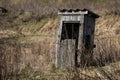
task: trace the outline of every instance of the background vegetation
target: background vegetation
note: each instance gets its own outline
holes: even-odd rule
[[[8,13],[4,13],[0,12],[0,79],[3,80],[102,80],[106,79],[111,80],[118,80],[120,75],[120,21],[120,1],[118,0],[0,0],[0,6],[6,8],[8,11]],[[94,59],[93,63],[97,65],[95,66],[88,66],[90,67],[85,66],[85,68],[81,69],[74,69],[76,70],[66,72],[61,70],[57,70],[55,67],[55,51],[56,35],[56,31],[59,25],[59,18],[57,14],[58,9],[62,9],[63,8],[81,8],[79,9],[87,8],[99,14],[101,17],[97,20],[96,25],[95,39],[95,43],[97,46],[94,50]]]

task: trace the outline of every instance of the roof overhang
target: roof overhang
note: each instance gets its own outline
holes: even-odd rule
[[[89,15],[95,18],[99,18],[99,15],[87,9],[79,10],[81,9],[59,9],[59,10],[58,14],[61,15]]]

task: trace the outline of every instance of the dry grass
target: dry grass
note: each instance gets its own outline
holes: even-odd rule
[[[1,5],[5,7],[9,10],[9,13],[4,15],[0,16],[0,23],[3,28],[0,29],[4,32],[0,34],[2,35],[6,34],[8,36],[6,37],[1,37],[0,40],[0,79],[3,80],[39,80],[37,79],[46,80],[99,80],[103,80],[105,79],[110,80],[114,80],[114,79],[118,80],[120,75],[119,63],[120,59],[120,31],[119,29],[120,25],[119,20],[120,22],[120,11],[119,7],[120,5],[120,1],[116,0],[115,1],[111,0],[112,1],[101,2],[93,0],[95,2],[93,2],[86,0],[65,0],[67,1],[61,0],[55,1],[53,0],[52,2],[45,0],[48,2],[44,2],[37,0],[13,0],[17,2],[12,3],[14,2],[7,3],[5,2]],[[84,69],[77,69],[72,71],[66,72],[65,72],[61,70],[56,70],[54,65],[55,59],[55,44],[56,40],[55,38],[56,34],[56,30],[59,24],[59,22],[57,18],[56,20],[57,14],[57,12],[56,14],[58,8],[88,8],[93,10],[102,15],[102,16],[98,21],[97,19],[96,28],[95,43],[97,46],[95,50],[94,51],[94,59],[93,64],[96,66],[91,66],[87,67],[86,65]],[[12,30],[10,35],[7,33],[11,32],[9,30]],[[17,34],[21,34],[22,32],[22,37]],[[8,32],[2,30],[7,30],[9,28]],[[106,67],[101,67],[99,66],[104,66]]]
[[[54,45],[53,47],[54,42],[49,42],[47,39],[44,41],[39,42],[39,45],[38,43],[30,44],[26,44],[12,43],[14,44],[10,43],[10,44],[8,43],[7,45],[7,41],[0,46],[1,52],[0,56],[1,54],[0,61],[1,59],[0,65],[1,69],[0,67],[1,75],[2,79],[8,80],[7,79],[5,79],[11,77],[11,76],[8,75],[12,75],[13,74],[15,76],[25,69],[32,70],[33,72],[36,71],[49,71],[49,68],[50,64],[54,63],[54,58],[55,60],[54,56],[55,54]],[[6,77],[8,76],[10,76],[9,77]]]

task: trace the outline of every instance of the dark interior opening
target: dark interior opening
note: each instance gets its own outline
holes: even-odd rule
[[[86,49],[90,49],[90,41],[91,43],[90,39],[91,41],[91,36],[90,35],[86,35],[85,40],[85,47]]]
[[[79,32],[80,22],[63,22],[62,31],[61,40],[70,39],[74,39],[75,41],[75,66],[79,65],[77,63],[77,56],[78,42]]]
[[[79,30],[80,23],[77,22],[73,23],[75,22],[70,23],[64,22],[63,21],[62,32],[61,40],[68,39],[77,39],[78,38]]]

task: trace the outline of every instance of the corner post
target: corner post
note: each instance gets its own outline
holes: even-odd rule
[[[83,40],[84,34],[84,30],[83,32],[84,28],[84,14],[81,15],[81,19],[79,31],[78,46],[78,53],[77,51],[78,58],[77,56],[78,65],[82,64],[81,63],[81,55],[83,51],[84,47],[83,41],[84,39]]]

